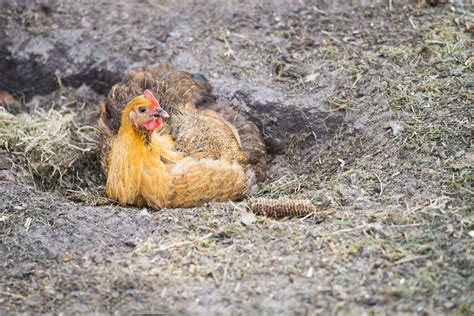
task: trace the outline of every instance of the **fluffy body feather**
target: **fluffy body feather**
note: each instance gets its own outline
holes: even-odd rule
[[[167,64],[158,66],[141,68],[130,72],[124,77],[122,81],[114,86],[109,93],[107,101],[101,107],[101,116],[102,120],[101,129],[103,157],[110,151],[111,135],[116,135],[120,127],[120,119],[124,105],[134,96],[141,94],[144,89],[149,89],[153,91],[162,106],[172,116],[168,122],[171,134],[175,140],[176,150],[181,152],[185,155],[201,159],[205,158],[225,160],[229,162],[234,162],[245,166],[249,163],[254,166],[259,180],[266,179],[266,150],[260,131],[256,126],[231,108],[222,104],[217,104],[212,93],[212,88],[204,77],[176,70]]]
[[[247,155],[241,149],[241,143],[239,135],[236,129],[221,117],[216,112],[208,110],[204,110],[192,115],[181,116],[172,131],[172,134],[177,144],[176,149],[193,157],[201,159],[205,158],[216,159],[222,159],[231,162],[235,162],[245,166],[248,161]]]
[[[238,113],[230,107],[221,103],[211,103],[205,105],[205,109],[211,110],[224,118],[227,122],[233,126],[238,133],[242,150],[247,156],[247,163],[254,166],[256,175],[259,181],[265,181],[267,174],[267,153],[265,144],[261,133],[257,126]]]
[[[108,168],[106,191],[108,197],[123,204],[139,206],[147,205],[154,208],[175,207],[190,207],[202,204],[207,201],[221,201],[238,199],[247,193],[252,183],[252,178],[241,165],[223,160],[199,159],[187,157],[176,151],[174,141],[170,135],[165,132],[161,135],[156,132],[149,133],[135,128],[130,118],[130,112],[139,104],[147,103],[142,96],[132,100],[123,111],[118,135],[113,140],[107,164]]]

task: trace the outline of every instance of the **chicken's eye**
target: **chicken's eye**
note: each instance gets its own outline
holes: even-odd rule
[[[147,107],[142,106],[138,108],[139,113],[145,113],[147,109],[145,108]]]

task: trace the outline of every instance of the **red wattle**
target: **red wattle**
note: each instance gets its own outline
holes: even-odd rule
[[[154,119],[154,118],[150,120],[145,123],[144,122],[144,126],[147,130],[151,131],[160,127],[161,126],[163,121],[161,117],[156,118],[158,119]]]

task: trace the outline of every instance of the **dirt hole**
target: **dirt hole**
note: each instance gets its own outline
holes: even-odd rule
[[[106,97],[106,87],[112,86],[117,76],[95,70],[88,72],[82,76],[78,75],[62,80],[57,78],[53,86],[27,84],[36,94],[31,96],[29,91],[14,90],[14,94],[18,99],[13,102],[6,102],[4,110],[0,114],[0,128],[4,142],[4,157],[8,153],[14,171],[5,171],[4,179],[22,178],[40,190],[60,193],[68,199],[93,205],[98,205],[111,202],[104,197],[105,178],[101,171],[97,132],[95,125],[98,119],[98,102]],[[269,154],[269,181],[277,179],[288,170],[298,171],[304,169],[303,165],[309,165],[324,143],[314,144],[313,134],[308,127],[301,127],[302,116],[296,116],[293,121],[279,126],[281,135],[289,135],[290,146],[285,149],[277,138],[266,132],[265,137]],[[269,112],[269,108],[279,106],[274,104],[261,104],[254,100],[249,95],[239,91],[233,103],[237,108],[242,102],[256,109],[246,116],[262,128],[265,120],[259,117]],[[44,76],[44,73],[30,69],[33,78]],[[296,159],[301,163],[297,168],[291,161]],[[337,125],[341,123],[339,118],[330,124]],[[13,81],[21,81],[27,79],[15,77]],[[54,91],[48,92],[54,87]]]

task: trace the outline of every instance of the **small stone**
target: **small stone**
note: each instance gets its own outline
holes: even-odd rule
[[[182,35],[183,34],[179,32],[175,32],[173,31],[168,34],[168,35],[173,38],[180,38]]]
[[[0,181],[16,182],[15,181],[15,177],[12,171],[8,170],[0,170]]]
[[[140,211],[139,215],[140,213],[140,216],[148,218],[152,216],[151,215],[148,210],[149,209],[144,208]]]
[[[10,169],[10,162],[7,157],[6,155],[0,154],[0,170],[9,169]]]
[[[68,221],[68,220],[63,217],[59,217],[55,219],[52,226],[53,226],[54,229],[56,229],[60,228],[65,225]]]
[[[86,99],[87,97],[90,93],[90,87],[83,83],[76,91],[76,93],[75,93],[77,97],[82,99]]]
[[[453,225],[452,224],[448,224],[447,227],[446,232],[451,235],[455,232],[455,229]]]
[[[465,83],[465,87],[468,88],[472,89],[473,87],[474,89],[474,81],[469,81]]]
[[[28,298],[30,299],[26,299],[23,303],[26,305],[31,307],[38,306],[43,303],[40,299],[34,299]]]
[[[136,247],[137,244],[136,243],[133,239],[128,239],[130,240],[126,240],[124,243],[125,246],[133,248]]]
[[[378,303],[378,299],[374,298],[369,298],[366,300],[366,304],[370,306],[373,306],[377,304]]]
[[[401,123],[399,122],[390,122],[390,124],[389,125],[392,130],[393,135],[397,136],[401,134],[405,129]]]

